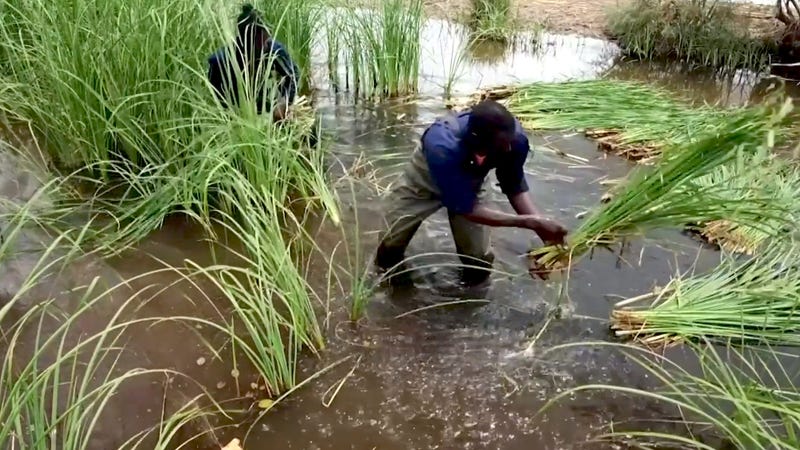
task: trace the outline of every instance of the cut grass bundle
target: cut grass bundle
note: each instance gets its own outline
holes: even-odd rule
[[[724,201],[746,199],[755,202],[762,198],[770,198],[772,203],[785,211],[786,216],[778,220],[765,216],[757,228],[746,224],[737,224],[727,220],[718,220],[698,225],[701,236],[709,242],[718,245],[727,252],[752,255],[766,242],[771,242],[775,234],[767,231],[785,227],[787,234],[795,231],[800,208],[797,199],[800,194],[800,172],[782,159],[770,158],[765,162],[751,161],[747,163],[720,167],[711,174],[694,180],[693,184],[702,188],[706,188],[715,185],[725,185],[730,186],[729,190],[722,192]]]
[[[610,14],[607,28],[611,37],[615,38],[627,55],[640,59],[677,59],[691,64],[729,71],[741,69],[761,70],[768,64],[771,47],[766,38],[756,38],[751,34],[748,19],[735,13],[733,3],[711,0],[636,0],[620,7]]]
[[[746,224],[760,226],[765,217],[779,219],[786,216],[780,205],[775,205],[767,196],[759,200],[730,198],[724,194],[731,189],[727,185],[697,186],[691,182],[743,156],[752,155],[769,148],[774,142],[774,131],[792,108],[788,100],[779,111],[768,105],[747,111],[722,124],[712,133],[707,133],[695,142],[682,148],[671,149],[656,167],[640,167],[631,174],[624,185],[617,187],[617,192],[608,203],[596,208],[570,236],[568,247],[547,247],[532,254],[537,264],[545,268],[553,268],[580,257],[597,246],[608,246],[622,239],[649,229],[665,227],[682,227],[689,223],[707,223],[716,220],[728,220],[739,225]],[[764,226],[765,231],[778,232]]]
[[[618,303],[612,313],[612,325],[617,335],[629,338],[650,346],[661,346],[689,340],[703,339],[738,344],[800,345],[800,267],[797,262],[800,255],[800,247],[774,244],[766,254],[741,262],[731,256],[709,274],[691,277],[676,277],[656,293],[641,296]]]
[[[600,435],[595,439],[623,444],[628,447],[645,449],[672,448],[707,450],[730,449],[765,450],[792,450],[800,447],[800,395],[795,385],[795,373],[786,365],[788,357],[772,352],[726,348],[722,351],[706,343],[692,345],[692,349],[699,361],[700,373],[694,373],[659,354],[643,348],[605,343],[560,345],[547,352],[562,351],[569,347],[602,346],[623,349],[630,359],[643,368],[651,379],[659,381],[661,386],[647,390],[618,385],[598,384],[585,385],[566,390],[549,401],[542,410],[566,399],[578,397],[587,392],[609,392],[632,397],[630,402],[649,401],[674,409],[680,421],[677,425],[685,432],[658,432],[659,420],[650,421],[645,429],[633,430],[620,423],[609,424],[610,431]],[[663,424],[675,430],[675,415],[663,418]]]
[[[635,160],[649,160],[658,156],[664,148],[688,145],[707,132],[711,132],[722,123],[743,112],[743,110],[725,110],[708,106],[694,107],[677,99],[665,91],[641,83],[604,80],[592,80],[561,83],[536,83],[516,88],[504,87],[482,93],[483,98],[506,98],[509,111],[516,115],[526,128],[553,130],[583,130],[591,138],[597,139],[602,150]]]
[[[468,22],[471,29],[476,35],[483,39],[502,41],[506,41],[514,31],[515,25],[514,17],[510,0],[471,0],[471,10]]]
[[[357,97],[368,99],[382,99],[413,94],[417,91],[420,60],[420,35],[423,23],[422,0],[387,0],[382,2],[368,4],[366,9],[352,6],[345,6],[332,12],[334,18],[328,22],[327,39],[329,50],[329,61],[339,61],[344,63],[344,84],[339,78],[339,69],[331,73],[333,84],[349,90]],[[328,64],[333,68],[333,62]]]

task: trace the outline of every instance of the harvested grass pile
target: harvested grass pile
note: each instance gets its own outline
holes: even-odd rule
[[[773,237],[771,230],[784,227],[786,233],[792,233],[796,228],[797,218],[800,217],[800,205],[796,202],[800,191],[800,173],[788,163],[780,159],[770,158],[766,161],[760,162],[756,160],[747,163],[721,167],[709,175],[697,179],[693,183],[702,187],[717,185],[726,185],[731,188],[722,192],[728,202],[744,199],[755,202],[762,198],[768,198],[772,204],[780,207],[788,215],[777,220],[766,216],[757,226],[750,224],[738,224],[728,220],[717,220],[700,224],[697,230],[705,240],[731,253],[753,254]]]
[[[653,228],[682,227],[689,223],[708,223],[718,220],[728,220],[739,225],[748,224],[776,233],[780,231],[763,225],[765,216],[780,222],[786,218],[784,208],[766,196],[732,199],[729,186],[722,184],[701,185],[693,182],[723,166],[746,156],[767,152],[774,142],[774,129],[781,126],[792,107],[788,101],[779,109],[766,105],[746,111],[731,118],[685,147],[676,147],[667,152],[656,167],[640,167],[634,171],[609,202],[596,208],[570,236],[568,247],[546,247],[531,253],[536,265],[547,270],[565,265],[598,246],[608,246],[620,240]]]
[[[739,344],[800,345],[800,267],[798,263],[800,249],[795,246],[774,245],[768,252],[761,256],[741,262],[731,257],[707,275],[686,278],[676,277],[659,291],[619,302],[611,314],[612,326],[617,336],[628,338],[649,346],[669,345],[688,340],[704,339]]]
[[[664,148],[689,145],[707,132],[712,132],[733,117],[745,113],[745,109],[723,109],[706,106],[695,107],[676,99],[666,92],[640,83],[604,80],[593,80],[561,83],[537,83],[515,88],[504,86],[476,93],[470,100],[474,102],[487,98],[498,100],[503,99],[510,111],[517,116],[526,128],[552,130],[576,130],[585,132],[589,138],[598,139],[601,149],[636,161],[647,161],[660,155]]]

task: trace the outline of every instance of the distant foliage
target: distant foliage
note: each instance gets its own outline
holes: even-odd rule
[[[678,59],[692,64],[724,70],[743,69],[759,70],[766,66],[772,43],[752,36],[749,30],[749,24],[746,18],[737,16],[731,4],[704,0],[635,0],[630,4],[620,7],[609,15],[608,33],[618,41],[623,50],[630,56],[640,59]]]

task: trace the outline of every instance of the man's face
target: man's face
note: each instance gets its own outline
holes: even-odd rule
[[[471,151],[473,160],[476,166],[481,167],[494,155],[499,155],[510,152],[513,139],[513,136],[503,133],[498,133],[488,139],[482,139],[477,135],[473,141]]]

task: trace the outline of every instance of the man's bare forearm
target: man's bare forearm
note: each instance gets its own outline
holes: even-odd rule
[[[519,215],[505,213],[500,211],[493,210],[481,205],[477,205],[470,214],[464,214],[464,217],[473,222],[492,227],[512,227],[525,228],[525,218]]]
[[[509,197],[509,201],[516,213],[520,215],[529,215],[537,216],[541,215],[533,203],[532,199],[528,192],[521,192]]]

